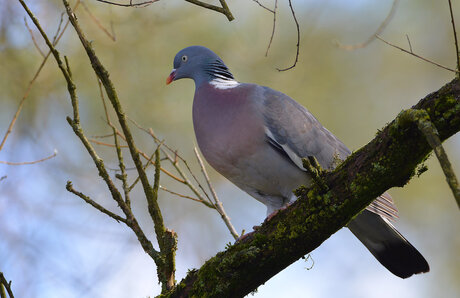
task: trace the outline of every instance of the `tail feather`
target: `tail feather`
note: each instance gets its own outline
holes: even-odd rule
[[[392,273],[402,278],[406,278],[416,274],[429,271],[429,266],[427,262],[417,249],[412,246],[391,224],[391,223],[380,216],[365,209],[363,212],[347,225],[351,231],[366,247],[382,265],[386,267]]]

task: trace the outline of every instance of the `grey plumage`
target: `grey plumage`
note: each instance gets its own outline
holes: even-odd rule
[[[292,191],[302,185],[309,185],[310,178],[302,166],[301,158],[313,155],[324,169],[333,169],[339,161],[345,159],[351,152],[345,145],[323,126],[308,110],[286,95],[272,89],[253,84],[238,83],[220,58],[206,47],[194,46],[181,50],[174,59],[174,69],[168,78],[167,83],[182,78],[192,78],[195,82],[196,88],[193,106],[193,121],[198,144],[204,156],[211,166],[240,188],[267,206],[267,215],[296,199]],[[430,271],[428,264],[421,254],[388,222],[397,217],[397,211],[389,194],[385,192],[347,226],[355,235],[383,265],[396,275],[405,278],[417,273]]]

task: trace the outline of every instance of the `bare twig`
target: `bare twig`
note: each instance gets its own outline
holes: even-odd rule
[[[123,158],[122,149],[121,151],[122,146],[119,143],[116,127],[112,124],[110,118],[107,107],[105,101],[104,94],[100,80],[97,80],[100,93],[100,97],[103,104],[104,112],[105,112],[106,120],[108,124],[112,129],[112,134],[114,138],[114,145],[116,149],[118,161],[119,161],[119,167],[122,174],[117,176],[121,179],[126,203],[129,208],[131,203],[129,193],[130,191],[127,180],[127,175]]]
[[[215,209],[218,211],[227,227],[232,235],[235,239],[236,241],[239,237],[239,236],[232,224],[229,217],[227,215],[220,200],[219,200],[217,195],[211,183],[203,162],[198,151],[196,147],[195,146],[194,151],[206,181],[209,189],[210,189],[214,202]]]
[[[32,87],[40,73],[46,63],[48,58],[51,54],[51,49],[45,56],[34,75],[32,79],[29,83],[16,111],[0,144],[0,151],[2,150],[8,138],[12,131],[21,111],[25,101],[28,97],[32,88]],[[62,16],[59,24],[58,29],[53,39],[53,44],[55,47],[63,35],[67,27],[68,27],[69,21],[66,22],[66,24],[60,33],[59,32],[62,22]],[[75,5],[73,9],[76,10],[80,4],[80,0],[78,0]]]
[[[276,7],[276,3],[275,6],[275,10],[273,10],[264,5],[257,0],[253,0],[253,2],[257,3],[259,6],[268,11],[274,14],[275,14]],[[277,2],[277,0],[274,1]]]
[[[382,34],[382,33],[388,25],[393,17],[396,11],[399,0],[394,0],[391,8],[387,16],[386,17],[375,32],[364,41],[364,42],[352,45],[346,45],[341,43],[337,41],[335,41],[336,46],[342,49],[350,51],[366,47],[369,44],[374,40],[375,40],[378,35]]]
[[[225,15],[229,21],[232,21],[234,18],[225,1],[226,0],[219,0],[221,6],[218,6],[197,0],[185,0],[185,1],[196,5],[201,7],[215,11],[221,13]],[[159,1],[160,0],[151,0],[135,3],[132,2],[132,0],[125,4],[121,3],[104,0],[96,0],[96,1],[117,6],[126,7],[145,7]]]
[[[99,157],[84,134],[80,124],[78,109],[78,98],[76,92],[76,87],[72,80],[71,73],[68,63],[64,66],[59,53],[52,44],[36,18],[25,3],[24,0],[18,0],[21,4],[39,31],[54,57],[65,79],[66,79],[68,91],[71,98],[72,108],[73,106],[74,120],[67,116],[67,120],[72,127],[76,135],[78,136],[90,155],[99,171],[99,175],[102,177],[109,189],[113,198],[118,204],[126,216],[126,220],[127,224],[136,235],[144,250],[155,262],[157,266],[162,264],[162,259],[159,252],[155,250],[152,244],[145,235],[131,211],[122,198],[122,197],[108,174],[103,162]],[[69,16],[73,14],[70,9],[68,2],[64,1]]]
[[[111,134],[102,135],[98,135],[92,136],[92,138],[97,139],[101,138],[100,139],[104,138],[113,137],[113,133],[109,133]]]
[[[295,11],[292,5],[292,1],[290,0],[288,0],[291,12],[292,15],[296,25],[297,35],[296,54],[295,60],[293,64],[289,67],[282,69],[277,68],[278,71],[286,71],[291,69],[295,67],[298,61],[300,46],[300,29],[298,21],[295,14]]]
[[[406,33],[406,37],[408,42],[410,53],[413,53],[413,51],[411,43],[408,35]]]
[[[126,219],[110,211],[87,196],[80,192],[74,189],[71,181],[68,181],[66,187],[67,191],[68,191],[74,194],[79,197],[87,203],[89,204],[96,209],[114,219],[118,222],[121,222],[127,224],[127,223]]]
[[[215,198],[214,203],[208,195],[205,189],[201,185],[197,178],[191,170],[186,161],[176,151],[162,142],[163,146],[172,153],[173,153],[175,158],[173,158],[164,150],[162,150],[163,153],[173,166],[175,167],[179,174],[183,179],[183,184],[187,185],[198,198],[199,199],[177,193],[169,190],[161,186],[160,185],[160,189],[171,193],[180,197],[190,199],[197,202],[201,203],[210,208],[217,210],[223,219],[225,223],[229,229],[231,234],[237,239],[238,235],[236,231],[233,227],[230,221],[212,186],[208,177],[202,161],[201,161],[200,165],[206,180],[210,189],[212,193],[213,198]],[[185,165],[197,184],[204,194],[204,197],[200,194],[196,188],[190,181],[182,170],[177,161],[178,157]],[[146,129],[139,125],[136,121],[129,119],[130,121],[143,131],[149,134],[154,140],[158,145],[161,141],[157,138],[152,129]],[[200,159],[201,160],[199,155],[196,155],[200,163]],[[195,147],[195,153],[198,154],[198,153]]]
[[[275,33],[276,25],[277,8],[278,0],[275,0],[274,9],[272,10],[268,9],[269,11],[273,13],[273,20],[272,31],[265,55],[266,56],[268,56],[268,53],[270,49],[273,39]],[[260,3],[256,1],[260,5],[261,5]]]
[[[177,178],[176,180],[188,186],[193,193],[199,198],[204,201],[207,200],[203,196],[193,184],[189,179],[177,162],[178,157],[186,166],[190,173],[191,171],[185,159],[180,156],[177,151],[168,146],[165,143],[163,147],[168,149],[171,153],[175,155],[173,159],[170,154],[164,150],[162,151],[176,170],[182,178],[180,181]],[[147,130],[139,125],[134,120],[130,119],[130,121],[134,123],[137,127],[145,132],[151,136],[158,145],[160,141],[155,135],[152,129]],[[204,191],[204,193],[209,201],[209,196]],[[195,180],[197,180],[195,176]],[[199,189],[203,189],[202,187]],[[193,173],[192,174],[193,177]]]
[[[177,196],[183,198],[192,200],[197,202],[202,203],[206,206],[212,209],[215,209],[215,207],[216,206],[212,205],[206,201],[199,199],[186,195],[181,194],[170,190],[165,187],[164,187],[160,185],[160,189],[169,193]]]
[[[44,58],[46,56],[40,48],[35,38],[32,30],[29,26],[25,17],[24,18],[24,22],[27,29],[28,30],[32,40],[35,47],[39,52],[42,57]]]
[[[155,151],[147,161],[143,168],[144,170],[145,171],[149,165],[154,164],[156,163],[152,162],[152,161],[155,156]],[[128,192],[132,191],[132,190],[139,181],[140,180],[140,176],[137,176],[137,177],[131,185],[131,186],[128,187]]]
[[[63,30],[61,34],[59,34],[64,18],[65,13],[63,11],[60,15],[60,19],[55,35],[53,36],[53,40],[52,44],[55,46],[56,46],[58,37],[59,35],[59,39],[61,37],[64,32],[65,29]],[[73,9],[76,10],[77,6],[81,3],[80,0],[77,0],[77,2]],[[68,28],[67,27],[69,23],[69,22],[68,19],[64,28]]]
[[[100,145],[110,147],[117,147],[113,144],[103,142],[93,139],[89,138],[90,142]],[[120,148],[128,148],[128,146],[126,145],[120,145]],[[110,134],[110,136],[113,136],[113,134]]]
[[[448,0],[450,13],[453,30],[454,39],[456,52],[457,70],[457,77],[460,77],[460,54],[458,42],[457,37],[456,28],[453,13],[452,9],[452,5],[451,0]]]
[[[185,1],[196,5],[204,8],[216,11],[225,15],[229,21],[232,21],[234,18],[225,1],[226,0],[219,0],[221,7],[209,4],[208,3],[197,0],[185,0]]]
[[[162,167],[161,171],[173,179],[181,183],[182,183],[186,184],[184,180],[176,176],[167,170]],[[111,147],[117,147],[113,144],[111,144],[103,142],[93,139],[89,139],[90,141],[91,142],[99,145]],[[138,150],[140,154],[144,159],[149,160],[149,156],[147,154],[140,150]],[[126,139],[123,134],[116,129],[117,128],[113,126],[116,130],[116,134],[119,136],[126,142]],[[129,148],[129,146],[124,145],[120,145],[120,148]],[[106,136],[102,136],[102,137],[113,136],[113,134],[111,134]],[[132,120],[130,119],[130,121],[134,121]],[[167,146],[166,144],[163,146]],[[153,160],[152,163],[153,165]]]
[[[4,161],[0,161],[0,164],[12,165],[13,166],[26,165],[30,165],[40,163],[50,159],[56,157],[58,153],[56,149],[53,154],[44,158],[38,160],[25,162],[14,162]]]
[[[129,1],[129,4],[124,4],[110,1],[102,0],[95,0],[99,2],[100,2],[117,6],[126,7],[145,7],[150,5],[158,1],[160,0],[150,0],[137,3],[132,3],[132,0]]]
[[[459,71],[455,70],[437,63],[433,61],[423,57],[405,49],[395,45],[387,41],[380,37],[381,36],[376,35],[376,38],[380,40],[386,44],[390,46],[400,50],[411,55],[429,63],[437,66],[444,69],[455,73],[459,73]]]
[[[112,41],[116,41],[116,38],[113,30],[113,26],[111,26],[111,28],[112,32],[109,32],[101,23],[91,12],[85,3],[86,2],[81,2],[85,10],[93,21]]]
[[[4,276],[3,272],[0,272],[0,289],[1,295],[5,297],[6,298],[6,294],[4,293],[3,289],[7,289],[6,290],[10,298],[14,298],[14,296],[13,292],[11,288],[11,280],[9,283]]]
[[[157,190],[150,183],[146,173],[143,169],[143,165],[137,148],[127,122],[126,116],[121,106],[116,90],[107,70],[103,66],[79,25],[76,17],[68,4],[67,0],[63,0],[67,14],[86,52],[94,71],[103,84],[106,93],[116,113],[120,125],[128,145],[131,157],[135,165],[142,184],[145,196],[149,206],[149,212],[154,225],[155,234],[160,248],[160,254],[152,254],[154,260],[158,268],[158,276],[162,286],[162,290],[166,291],[174,286],[174,261],[168,257],[174,258],[174,252],[169,251],[176,248],[176,234],[166,229],[157,199]],[[74,132],[78,133],[87,148],[92,146],[83,134],[80,128],[76,129],[78,124],[76,120],[67,119],[74,128]],[[129,207],[120,197],[118,190],[113,192],[119,204],[130,213],[131,211]],[[105,180],[112,183],[107,174],[105,167],[97,168],[104,171]],[[102,165],[102,161],[99,159],[94,163]],[[153,249],[150,242],[149,240],[149,249]]]

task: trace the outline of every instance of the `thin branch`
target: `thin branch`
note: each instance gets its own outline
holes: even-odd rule
[[[96,1],[112,5],[124,7],[145,7],[150,5],[154,3],[160,1],[158,0],[152,0],[136,3],[132,3],[132,0],[130,0],[130,3],[128,4],[124,4],[110,1],[102,0],[96,0]]]
[[[144,172],[150,164],[155,164],[152,161],[155,156],[155,151],[147,161],[143,168]],[[137,176],[133,183],[128,188],[129,193],[131,191],[139,181],[140,180],[140,176]]]
[[[85,3],[86,2],[82,2],[83,7],[90,17],[99,28],[113,41],[116,41],[116,39],[115,35],[113,31],[113,26],[111,26],[112,30],[112,33],[107,30],[101,23],[91,12]]]
[[[266,10],[274,14],[276,9],[276,3],[275,6],[275,10],[273,10],[264,5],[257,0],[251,0],[256,3],[261,7]],[[277,0],[274,1],[277,2]]]
[[[169,193],[177,196],[183,198],[195,201],[203,204],[208,207],[212,209],[216,209],[214,205],[212,205],[206,201],[199,199],[186,195],[181,194],[170,190],[160,185],[159,189],[160,189]]]
[[[106,120],[108,124],[112,129],[112,134],[114,138],[114,147],[116,148],[117,156],[119,163],[119,167],[122,174],[117,176],[121,179],[126,203],[129,208],[131,204],[129,194],[130,190],[128,185],[127,178],[126,168],[124,162],[122,151],[121,149],[122,147],[119,142],[117,135],[117,130],[115,126],[111,122],[110,118],[106,104],[104,94],[100,80],[97,80],[100,93],[100,97],[103,104],[104,112],[105,112]]]
[[[413,53],[413,51],[411,43],[408,35],[406,33],[406,37],[408,42],[410,53]]]
[[[4,276],[3,272],[0,272],[0,292],[2,292],[2,296],[4,296],[3,285],[6,290],[10,298],[14,298],[14,296],[13,292],[11,288],[11,280],[9,283]]]
[[[214,200],[215,209],[218,211],[227,227],[232,235],[235,239],[236,240],[238,240],[239,236],[232,224],[229,217],[227,215],[220,200],[219,200],[217,195],[211,183],[203,162],[199,153],[196,147],[194,147],[194,151],[198,161],[201,169],[211,193]]]
[[[157,265],[162,263],[162,259],[159,252],[155,250],[152,244],[145,235],[131,211],[122,198],[121,195],[113,183],[105,168],[103,161],[98,156],[96,152],[84,134],[80,124],[78,110],[78,98],[76,92],[76,87],[72,80],[71,72],[67,62],[67,69],[64,65],[60,57],[60,55],[48,38],[38,21],[23,0],[18,0],[21,4],[41,34],[54,57],[65,79],[66,79],[68,92],[70,96],[74,114],[74,119],[67,117],[68,123],[72,126],[74,133],[78,136],[88,152],[99,171],[99,175],[102,177],[110,191],[113,198],[118,204],[126,216],[126,221],[131,230],[135,233],[145,252],[154,260]],[[69,16],[73,13],[69,13],[70,8],[67,2],[64,1]]]
[[[234,18],[225,1],[226,0],[219,0],[219,1],[222,6],[222,7],[217,6],[209,4],[208,3],[197,0],[185,0],[185,1],[196,5],[201,7],[215,11],[221,13],[225,15],[229,21],[232,21]]]
[[[69,20],[67,20],[65,27],[61,34],[59,34],[64,18],[64,13],[63,11],[60,15],[60,20],[55,34],[53,37],[53,41],[52,43],[55,47],[57,44],[57,42],[60,38],[69,24]],[[80,0],[77,0],[77,2],[73,9],[76,10],[77,6],[81,3]]]
[[[460,72],[456,70],[455,70],[437,63],[433,61],[423,57],[405,49],[395,45],[387,41],[380,37],[381,36],[376,35],[376,38],[388,45],[395,48],[400,50],[411,55],[429,63],[437,66],[444,69],[458,74]]]
[[[201,7],[215,11],[221,13],[225,15],[229,21],[232,21],[234,18],[225,1],[226,0],[219,0],[221,6],[217,6],[204,2],[197,0],[185,0],[185,1],[196,5]],[[159,1],[160,0],[150,0],[137,3],[133,3],[132,0],[125,4],[111,1],[103,0],[96,0],[96,1],[112,5],[124,7],[145,7]]]
[[[51,54],[51,50],[49,50],[42,61],[34,75],[32,79],[29,83],[16,111],[0,144],[0,151],[2,150],[8,138],[12,131],[21,111],[25,101],[28,97],[32,88],[32,87]],[[53,44],[55,47],[63,35],[67,27],[68,27],[69,21],[66,22],[66,24],[60,33],[59,32],[62,22],[62,14],[61,16],[61,20],[59,24],[58,29],[56,33],[53,38]],[[81,0],[78,0],[75,5],[73,9],[77,10]]]
[[[66,186],[66,190],[70,192],[79,197],[87,203],[96,209],[112,218],[118,222],[121,222],[128,225],[127,220],[124,218],[110,211],[87,196],[80,192],[74,189],[71,181],[68,181]]]
[[[104,138],[113,137],[113,133],[109,134],[103,135],[96,135],[91,137],[95,139],[102,138],[100,139]]]
[[[151,252],[154,260],[158,268],[158,276],[162,286],[162,290],[166,291],[174,286],[174,262],[167,258],[175,254],[168,250],[175,247],[173,244],[176,240],[177,235],[166,229],[155,192],[149,181],[146,173],[143,169],[143,165],[137,148],[127,122],[126,116],[123,110],[113,83],[109,77],[109,73],[102,64],[97,56],[90,43],[86,38],[78,23],[77,19],[70,7],[67,0],[63,0],[67,14],[86,52],[94,71],[103,84],[106,93],[116,113],[120,125],[127,142],[132,159],[135,165],[142,184],[145,196],[149,206],[149,212],[153,220],[155,233],[160,249],[160,255],[154,250],[150,241],[148,243],[148,248],[143,246],[147,253]],[[119,202],[120,198],[119,190],[115,193],[117,201],[123,209],[130,213],[130,209],[124,201]],[[91,146],[86,137],[81,141],[85,141],[85,146]],[[81,129],[74,129],[74,131],[83,135]],[[97,160],[97,164],[103,165],[102,160]],[[102,166],[104,173],[106,176],[106,169]],[[106,181],[110,179],[107,174]],[[70,119],[67,120],[72,123]]]
[[[194,176],[185,159],[180,156],[178,152],[165,144],[161,146],[166,148],[173,154],[175,158],[172,158],[164,149],[162,151],[176,170],[182,178],[180,182],[188,186],[196,196],[204,201],[207,200],[200,193],[198,190],[192,183],[177,162],[178,157],[186,166],[190,173]],[[130,119],[130,121],[134,123],[137,127],[145,132],[151,136],[158,145],[160,141],[155,135],[152,129],[147,130],[139,125],[134,120]],[[209,201],[209,196],[204,191],[204,193]],[[203,190],[202,186],[199,188]],[[197,181],[196,177],[193,178]]]
[[[399,0],[394,0],[391,8],[387,16],[386,17],[375,32],[364,41],[364,42],[352,45],[347,45],[343,44],[338,41],[335,41],[336,46],[340,48],[341,49],[351,51],[365,47],[378,37],[376,36],[382,34],[385,29],[388,25],[392,19],[396,11]]]
[[[291,0],[288,0],[291,12],[292,15],[295,22],[297,33],[297,34],[296,55],[294,63],[289,67],[282,69],[277,68],[278,71],[286,71],[291,69],[295,67],[298,61],[300,46],[300,29],[298,21],[295,14],[294,8],[293,8]]]
[[[173,179],[181,183],[186,184],[184,180],[181,179],[162,167],[161,171]],[[111,147],[115,147],[115,145],[95,140],[96,139],[90,139],[91,142],[99,145]],[[115,128],[117,136],[120,136],[126,143],[126,139],[122,133],[114,126],[112,127]],[[137,150],[144,159],[149,160],[149,156],[141,150]],[[129,146],[124,145],[120,145],[121,148],[129,148]],[[99,136],[99,138],[110,136],[113,136],[113,134],[110,134],[106,136]],[[135,123],[133,120],[129,119],[131,122]],[[165,148],[166,147],[168,145],[164,144]],[[162,142],[157,142],[157,144],[161,143]],[[166,153],[163,151],[162,149],[163,153]]]
[[[58,153],[56,149],[53,154],[44,158],[38,160],[25,162],[14,162],[4,161],[0,161],[0,164],[3,164],[15,166],[26,165],[30,165],[40,163],[53,158],[57,156]]]
[[[162,167],[161,170],[164,173],[170,177],[178,182],[185,184],[187,183],[182,179],[176,176],[167,170]],[[90,142],[103,146],[112,147],[117,147],[113,144],[103,142],[93,139],[88,139],[90,140]],[[149,156],[145,153],[143,151],[139,150],[140,155],[144,158],[144,159],[149,160]],[[124,137],[117,130],[117,135],[118,135],[125,141],[126,141]],[[129,146],[125,145],[120,145],[120,148],[129,148]],[[108,135],[111,136],[113,136],[113,134]],[[153,161],[151,161],[152,163],[153,165]]]
[[[177,153],[177,151],[165,144],[164,141],[161,141],[162,146],[161,148],[165,147],[168,150],[173,154],[174,154],[175,158],[173,159],[166,151],[162,149],[163,153],[170,162],[176,169],[181,177],[183,178],[182,183],[188,186],[192,191],[199,199],[177,193],[160,186],[160,189],[171,193],[180,197],[190,199],[194,201],[199,202],[210,208],[217,210],[216,203],[212,202],[210,198],[206,192],[188,166],[186,160]],[[206,196],[204,197],[201,195],[182,170],[177,161],[178,157],[186,166],[189,171],[197,182],[200,188]],[[133,119],[129,119],[134,125],[151,136],[158,145],[160,142],[159,138],[156,136],[151,128],[147,130],[141,126],[135,121]],[[209,178],[206,180],[209,181]]]
[[[93,139],[90,138],[89,141],[96,144],[109,147],[117,147],[113,144],[103,142]],[[126,145],[120,145],[120,148],[128,148],[128,146]],[[110,134],[110,136],[113,136],[113,134]]]
[[[456,28],[455,24],[454,17],[453,13],[451,0],[448,0],[450,13],[453,30],[454,39],[456,52],[457,70],[457,77],[459,77],[460,79],[460,54],[458,42],[457,37]]]
[[[273,39],[275,33],[276,25],[277,8],[278,0],[275,0],[274,8],[273,10],[267,9],[273,13],[273,20],[272,31],[265,55],[266,56],[268,56],[268,53],[270,49]],[[260,3],[255,0],[253,0],[260,4],[261,5]]]
[[[25,17],[24,18],[24,22],[27,29],[28,30],[32,40],[35,47],[43,58],[45,58],[45,54],[43,52],[40,48],[34,36],[33,32],[29,26]]]

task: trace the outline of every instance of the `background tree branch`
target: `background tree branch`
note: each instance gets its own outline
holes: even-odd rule
[[[424,161],[432,150],[425,137],[407,111],[403,111],[365,146],[354,153],[335,170],[323,176],[324,181],[329,187],[327,191],[316,184],[311,187],[301,187],[295,192],[299,198],[291,207],[281,211],[273,218],[264,224],[253,234],[210,259],[198,270],[192,270],[171,292],[164,296],[173,297],[205,296],[210,297],[240,297],[249,293],[295,261],[316,248],[334,233],[345,225],[379,195],[391,187],[404,186],[416,172],[417,166]],[[409,110],[425,110],[438,131],[440,140],[445,140],[460,130],[460,81],[455,79],[437,91],[428,95]]]

